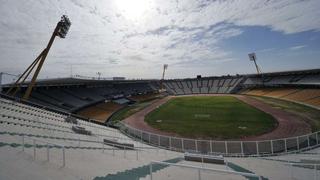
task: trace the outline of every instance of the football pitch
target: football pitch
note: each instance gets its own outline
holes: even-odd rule
[[[162,131],[175,133],[179,136],[193,138],[236,139],[249,136],[259,135],[270,131],[277,126],[277,121],[272,116],[249,105],[239,100],[235,97],[229,96],[192,96],[190,97],[180,97],[174,98],[169,101],[148,114],[145,118],[145,121],[151,126]]]

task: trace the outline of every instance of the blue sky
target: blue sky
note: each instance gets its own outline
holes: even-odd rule
[[[255,27],[241,27],[242,33],[241,35],[227,39],[221,43],[222,47],[233,52],[233,57],[237,59],[234,63],[238,65],[236,67],[241,66],[241,63],[245,63],[252,68],[248,70],[244,67],[241,73],[244,71],[254,73],[254,65],[250,62],[244,62],[248,60],[247,52],[255,52],[258,57],[258,63],[265,73],[266,72],[294,70],[316,68],[320,68],[320,33],[315,31],[308,31],[290,34],[285,34],[281,32],[274,31],[267,27],[253,26]]]
[[[254,73],[255,69],[247,54],[251,52],[256,52],[259,64],[263,72],[268,72],[303,69],[320,68],[320,20],[320,0],[232,0],[224,1],[182,0],[91,0],[68,0],[64,1],[52,0],[0,0],[0,64],[0,71],[16,74],[20,74],[44,48],[55,26],[62,14],[67,14],[73,23],[65,40],[57,38],[48,56],[40,76],[41,78],[52,77],[66,77],[71,75],[71,66],[73,75],[77,74],[85,76],[97,76],[97,72],[101,72],[103,77],[123,76],[130,78],[161,78],[162,64],[169,64],[166,78],[179,78],[194,77],[199,74],[206,76]]]

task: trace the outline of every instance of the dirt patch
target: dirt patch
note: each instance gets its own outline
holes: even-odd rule
[[[273,107],[263,102],[253,98],[247,96],[239,95],[229,95],[236,97],[240,100],[261,110],[271,115],[278,121],[278,125],[275,129],[270,132],[261,135],[249,137],[242,138],[239,140],[263,140],[283,138],[302,135],[309,133],[311,133],[311,129],[310,125],[303,121],[303,117],[298,116],[295,114],[287,112],[277,108],[273,108]],[[169,100],[176,97],[174,96],[169,96],[162,99],[153,100],[152,104],[142,110],[123,120],[127,124],[135,128],[161,135],[178,136],[177,134],[166,132],[161,131],[150,126],[144,121],[145,116],[152,111]],[[228,96],[224,94],[202,94],[197,96]],[[196,96],[198,95],[185,95],[188,96]]]
[[[284,111],[278,108],[275,108],[263,102],[253,98],[246,96],[236,96],[238,99],[263,111],[273,116],[278,122],[278,127],[276,128],[272,131],[268,133],[266,133],[262,135],[251,137],[242,138],[242,140],[262,140],[273,139],[290,137],[294,136],[298,136],[306,134],[311,133],[311,129],[310,125],[305,122],[302,117],[295,114]]]

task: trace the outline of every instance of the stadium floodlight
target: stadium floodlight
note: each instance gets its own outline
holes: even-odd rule
[[[21,86],[32,72],[35,70],[33,74],[32,78],[26,90],[22,98],[22,99],[27,100],[29,97],[31,93],[32,89],[35,84],[37,78],[46,58],[56,36],[58,36],[61,38],[65,38],[68,32],[71,25],[71,23],[69,19],[66,15],[63,15],[60,20],[57,24],[53,33],[47,45],[47,46],[40,54],[32,63],[23,73],[10,88],[7,92],[8,95],[15,96],[15,94],[19,91]]]
[[[168,64],[164,64],[163,67],[162,80],[161,78],[160,85],[160,89],[161,87],[160,91],[164,91],[163,84],[164,79],[166,70],[168,68]]]
[[[256,54],[254,53],[249,53],[248,55],[250,60],[253,61],[257,60],[256,59]]]
[[[61,18],[60,23],[59,21],[58,26],[57,35],[61,38],[65,38],[68,32],[71,25],[71,21],[69,19],[66,15],[63,15]]]
[[[257,72],[258,75],[259,73],[260,75],[261,71],[259,67],[256,62],[256,60],[257,58],[255,53],[249,53],[248,56],[249,56],[249,60],[254,62]]]

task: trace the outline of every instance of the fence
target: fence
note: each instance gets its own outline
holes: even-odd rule
[[[58,149],[61,149],[62,162],[62,166],[63,168],[66,164],[65,148],[64,145],[62,145],[45,141],[44,141],[37,139],[31,138],[26,136],[22,136],[22,150],[24,153],[26,144],[25,143],[26,139],[32,140],[33,158],[35,160],[37,156],[37,147],[45,147],[46,149],[46,158],[49,163],[50,159],[50,149],[54,147]]]
[[[207,140],[189,139],[185,138],[175,137],[160,135],[140,130],[132,127],[124,123],[120,122],[119,127],[120,131],[132,138],[156,147],[161,148],[182,152],[194,152],[208,154],[221,154],[227,156],[246,156],[250,155],[263,156],[273,155],[300,151],[310,149],[319,146],[320,142],[320,131],[305,135],[294,137],[284,138],[280,139],[257,141],[223,141]]]

